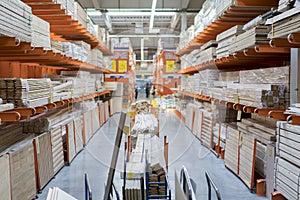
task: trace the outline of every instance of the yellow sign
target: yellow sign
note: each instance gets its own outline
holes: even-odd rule
[[[116,60],[112,60],[112,71],[115,72],[116,72]]]
[[[169,73],[174,71],[175,67],[175,61],[173,60],[167,60],[166,63],[166,73]]]
[[[132,111],[128,111],[127,113],[127,117],[132,118],[134,117],[134,112]]]
[[[154,108],[158,108],[158,105],[156,100],[152,100],[152,102],[151,103]]]
[[[119,60],[118,63],[118,72],[120,73],[127,72],[127,60]]]

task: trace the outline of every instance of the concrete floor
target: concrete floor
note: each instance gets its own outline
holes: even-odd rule
[[[241,180],[224,167],[224,162],[213,154],[206,148],[201,145],[198,139],[195,138],[184,124],[172,113],[164,113],[160,115],[160,131],[161,135],[167,135],[169,143],[169,178],[172,190],[174,187],[174,176],[175,170],[179,173],[182,166],[185,165],[191,177],[197,183],[197,191],[196,193],[197,199],[207,199],[207,187],[204,173],[207,170],[215,181],[221,192],[222,199],[228,200],[241,199],[245,200],[268,199],[264,197],[259,197],[251,193]],[[43,192],[39,195],[39,199],[46,199],[49,188],[56,186],[60,188],[78,199],[84,199],[84,173],[88,173],[93,193],[93,199],[103,199],[104,188],[110,164],[119,115],[114,115],[103,125],[93,137],[85,148],[73,161],[70,166],[65,166],[48,185],[44,188]],[[120,173],[123,166],[124,151],[122,146],[119,156],[115,178],[114,182],[117,188],[121,189],[122,183],[120,177]],[[217,199],[214,195],[212,199]]]

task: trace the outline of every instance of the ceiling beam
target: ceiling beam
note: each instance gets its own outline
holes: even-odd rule
[[[181,16],[177,13],[172,17],[171,22],[171,28],[174,32],[174,30],[176,27],[179,21],[180,17]]]
[[[112,27],[112,23],[110,17],[107,13],[103,13],[102,16],[103,14],[105,25],[106,25],[109,32],[113,32]]]

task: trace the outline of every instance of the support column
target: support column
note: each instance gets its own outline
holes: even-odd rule
[[[300,79],[299,81],[300,73],[300,52],[298,48],[292,48],[291,51],[291,59],[290,78],[290,104],[294,104],[295,103],[300,102],[300,91],[299,93],[300,85]]]
[[[184,10],[181,14],[181,32],[184,32],[187,28],[187,16],[185,11]]]
[[[144,38],[141,38],[141,61],[144,61]]]

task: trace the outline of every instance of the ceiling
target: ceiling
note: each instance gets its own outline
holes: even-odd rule
[[[144,41],[145,50],[146,54],[145,57],[152,57],[152,53],[153,49],[156,49],[158,45],[158,41],[162,35],[165,35],[164,41],[164,45],[168,47],[176,47],[177,46],[181,29],[182,14],[184,11],[186,18],[186,28],[193,24],[194,20],[194,16],[198,13],[202,5],[205,0],[157,0],[155,8],[155,13],[151,14],[152,3],[156,0],[78,0],[84,9],[95,9],[100,11],[98,15],[91,15],[91,18],[95,24],[107,29],[111,37],[129,37],[133,48],[137,54],[137,59],[139,59],[139,50],[141,47],[141,38],[147,37]],[[151,17],[153,17],[153,28],[149,28],[150,26]],[[167,41],[166,37],[173,38]],[[146,52],[149,48],[152,52]]]

